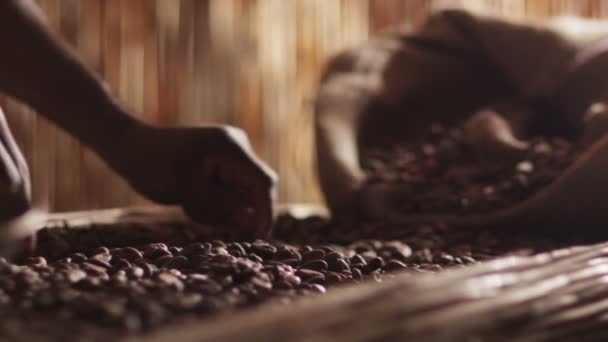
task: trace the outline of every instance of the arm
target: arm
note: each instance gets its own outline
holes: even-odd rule
[[[365,176],[359,161],[358,133],[360,124],[368,105],[382,96],[383,72],[390,56],[389,50],[372,46],[367,46],[360,50],[344,52],[330,61],[318,91],[315,107],[315,128],[318,175],[325,198],[333,213],[341,212],[358,207],[358,194],[365,181]]]
[[[74,51],[47,27],[39,10],[31,0],[5,0],[0,2],[0,41],[5,49],[0,55],[0,90],[23,101],[94,150],[137,191],[151,199],[160,203],[181,205],[191,217],[201,222],[221,226],[244,228],[248,232],[262,238],[268,233],[275,214],[276,176],[265,164],[256,157],[243,131],[227,126],[174,127],[154,127],[141,122],[120,107],[99,78],[79,60]]]
[[[105,158],[112,160],[124,137],[140,122],[119,107],[101,80],[79,60],[74,51],[67,46],[57,35],[50,31],[39,9],[32,0],[5,0],[0,3],[0,40],[4,48],[0,56],[0,90],[28,104],[50,120],[71,134]]]

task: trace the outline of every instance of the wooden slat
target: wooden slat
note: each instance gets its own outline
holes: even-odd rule
[[[608,285],[606,279],[608,267],[608,243],[589,247],[578,247],[527,257],[506,257],[480,264],[474,267],[425,276],[413,276],[405,272],[381,284],[366,284],[337,289],[324,296],[302,300],[288,306],[265,306],[228,317],[224,316],[211,320],[170,327],[149,335],[130,339],[130,341],[164,341],[171,339],[184,341],[388,341],[605,341],[608,306]]]
[[[136,113],[150,121],[164,124],[183,123],[189,124],[210,121],[234,124],[246,129],[256,150],[282,176],[280,200],[318,203],[320,199],[313,167],[311,109],[315,86],[325,60],[339,50],[368,39],[369,34],[385,30],[399,24],[420,25],[432,10],[447,7],[462,7],[478,11],[488,11],[507,16],[546,17],[561,14],[573,14],[595,17],[608,17],[608,0],[268,0],[39,0],[42,9],[47,13],[51,26],[62,31],[81,53],[86,63],[98,70],[122,101]],[[8,119],[32,169],[35,202],[53,209],[71,209],[115,206],[143,202],[127,186],[90,152],[20,104],[6,101],[10,108],[7,112]]]

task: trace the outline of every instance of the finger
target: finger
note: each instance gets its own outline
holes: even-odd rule
[[[491,110],[482,110],[473,115],[464,125],[464,136],[465,142],[473,148],[478,155],[495,159],[516,159],[525,155],[525,151],[530,147],[528,143],[516,137],[510,124],[500,115],[496,112]]]
[[[255,230],[257,238],[267,238],[270,234],[272,226],[273,225],[276,213],[276,191],[274,187],[269,188],[263,183],[254,188],[253,192],[254,200],[255,218],[256,226]]]
[[[605,135],[608,134],[608,107],[603,103],[594,103],[589,109],[585,115],[584,120],[583,141],[583,145],[588,148]]]
[[[189,217],[200,223],[210,225],[219,228],[235,228],[235,224],[233,221],[235,209],[242,205],[239,202],[242,197],[235,193],[227,190],[221,186],[214,184],[207,184],[198,191],[193,191],[194,195],[188,198],[182,205]]]
[[[218,166],[218,172],[223,184],[236,187],[242,194],[243,203],[248,203],[254,211],[252,227],[257,237],[264,238],[268,237],[272,225],[274,221],[276,210],[275,206],[276,198],[276,177],[273,171],[262,168],[262,164],[252,160],[244,159],[237,161],[226,159],[222,159]]]

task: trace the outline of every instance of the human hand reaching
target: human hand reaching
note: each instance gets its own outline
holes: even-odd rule
[[[241,229],[245,234],[251,234],[259,238],[268,237],[275,215],[276,189],[277,177],[273,171],[255,156],[246,135],[242,130],[228,126],[172,127],[165,128],[146,125],[138,125],[131,134],[126,135],[128,141],[121,147],[106,158],[109,162],[138,192],[159,203],[180,205],[191,218],[201,223],[221,227]]]

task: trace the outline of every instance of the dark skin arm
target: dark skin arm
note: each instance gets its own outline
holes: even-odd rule
[[[49,29],[40,10],[32,0],[5,0],[0,3],[0,41],[5,49],[0,54],[0,90],[26,103],[96,152],[140,193],[159,203],[181,205],[190,216],[202,223],[230,227],[237,227],[261,237],[267,236],[275,214],[276,176],[253,152],[244,133],[238,129],[226,126],[174,127],[156,127],[142,122],[119,105],[100,78],[82,63],[75,53],[61,38]]]

